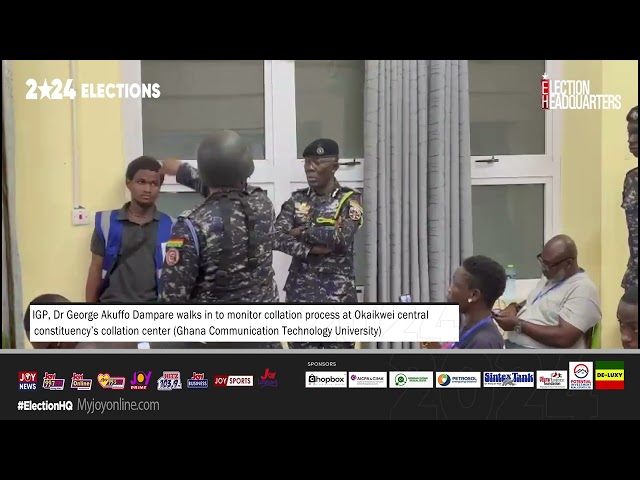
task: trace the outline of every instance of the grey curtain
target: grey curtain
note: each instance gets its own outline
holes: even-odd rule
[[[365,106],[365,146],[364,201],[366,232],[365,251],[367,263],[365,300],[372,302],[397,302],[400,295],[410,294],[414,302],[444,302],[452,273],[472,251],[472,241],[468,61],[459,60],[367,60],[366,65]],[[418,343],[363,343],[362,348],[419,348]]]
[[[2,182],[2,327],[3,347],[24,348],[24,330],[22,321],[23,315],[22,307],[20,265],[16,236],[15,187],[15,129],[12,88],[13,84],[11,62],[3,59],[2,64],[2,101],[3,105],[2,118],[3,131],[2,136],[3,149]]]

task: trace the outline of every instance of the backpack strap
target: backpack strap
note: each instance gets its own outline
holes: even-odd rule
[[[95,216],[95,227],[98,233],[102,236],[105,247],[105,252],[102,270],[102,277],[105,284],[106,282],[111,271],[115,266],[120,251],[122,240],[123,225],[118,219],[119,210],[99,211]],[[107,288],[104,284],[102,288]]]

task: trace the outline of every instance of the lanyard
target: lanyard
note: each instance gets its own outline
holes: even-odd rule
[[[464,333],[458,342],[446,344],[445,347],[447,349],[457,349],[460,344],[469,337],[477,330],[484,325],[492,321],[492,317],[490,316],[484,319],[472,327]]]
[[[544,290],[538,293],[538,294],[532,302],[532,305],[536,303],[541,297],[545,295],[549,292],[563,284],[565,280],[564,280],[560,282],[559,282],[550,288],[546,290]]]

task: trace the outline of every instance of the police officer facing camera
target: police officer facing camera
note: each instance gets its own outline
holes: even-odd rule
[[[287,303],[357,303],[354,264],[354,247],[355,235],[363,223],[363,211],[361,194],[355,190],[340,185],[334,175],[339,167],[339,148],[337,143],[330,139],[318,139],[307,146],[303,153],[308,187],[295,191],[283,205],[275,223],[275,248],[293,257],[285,287]],[[354,343],[290,343],[289,348],[354,348]]]
[[[254,171],[254,163],[249,146],[234,131],[224,130],[208,135],[200,144],[197,154],[198,173],[209,194],[202,204],[180,216],[172,230],[171,240],[167,243],[165,261],[161,277],[160,301],[175,303],[185,302],[228,303],[274,303],[279,301],[272,261],[272,243],[274,208],[265,191],[255,187],[247,188],[246,180]],[[281,348],[281,344],[234,343],[230,344],[211,344],[212,348]]]

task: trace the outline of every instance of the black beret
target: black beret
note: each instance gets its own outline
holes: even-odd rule
[[[304,150],[302,154],[303,158],[308,157],[339,157],[339,149],[338,144],[334,140],[328,139],[317,139],[308,145]]]

